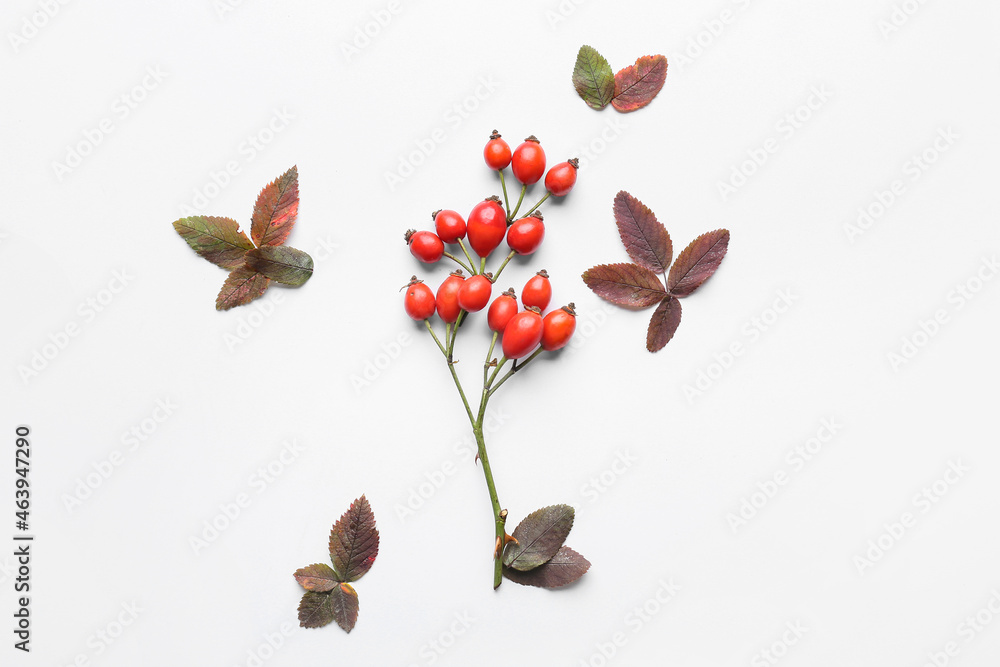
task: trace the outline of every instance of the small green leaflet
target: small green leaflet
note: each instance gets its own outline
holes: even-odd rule
[[[579,50],[573,74],[573,83],[577,92],[590,107],[601,110],[613,100],[615,89],[615,76],[607,60],[592,47],[584,45]]]

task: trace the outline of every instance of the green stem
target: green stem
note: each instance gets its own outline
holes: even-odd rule
[[[502,377],[496,385],[488,389],[487,398],[491,397],[496,392],[499,387],[517,372],[521,370],[529,363],[544,351],[544,350],[541,346],[528,357],[518,365],[516,362],[510,371]]]
[[[527,217],[539,207],[543,203],[547,200],[551,193],[547,191],[545,195],[521,217]]]
[[[492,282],[496,283],[499,277],[503,270],[510,261],[515,255],[516,253],[515,251],[511,251],[507,256],[498,269],[492,278]]]
[[[457,263],[471,274],[476,274],[472,268],[450,253],[445,251],[442,256],[449,258]]]
[[[478,421],[473,428],[478,448],[479,459],[482,465],[488,488],[493,512],[495,527],[495,545],[499,543],[499,548],[495,555],[493,585],[494,589],[498,588],[502,582],[502,560],[503,550],[506,535],[505,530],[505,518],[499,500],[491,468],[488,457],[482,424],[485,415],[486,401],[485,396],[480,408]]]
[[[526,189],[526,185],[522,185],[521,192],[516,206],[513,212],[508,215],[508,222],[512,221],[514,217],[517,213],[521,205]]]
[[[467,249],[465,244],[462,239],[458,239],[458,243],[466,257],[469,263],[469,267],[475,267],[475,263]],[[475,275],[475,271],[473,269],[469,268],[470,273]]]
[[[485,273],[486,262],[486,258],[484,256],[480,261],[479,273],[481,274]]]
[[[503,191],[505,207],[509,220],[510,214],[510,209],[507,191],[505,181],[504,171],[501,169],[497,171],[499,173]]]
[[[441,342],[436,335],[431,324],[429,319],[425,319],[424,322],[430,334],[433,338],[436,343],[444,356],[447,358],[447,353],[445,348]]]
[[[492,356],[498,336],[498,332],[494,332],[492,338],[490,346],[487,354],[486,359],[484,366],[484,387],[488,380],[488,369],[489,369]]]

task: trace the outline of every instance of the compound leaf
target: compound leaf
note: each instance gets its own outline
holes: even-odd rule
[[[600,297],[618,305],[635,308],[645,308],[655,305],[666,296],[666,291],[657,276],[650,270],[636,264],[626,263],[596,265],[582,274],[585,283]]]
[[[330,554],[334,569],[342,582],[354,582],[370,570],[378,553],[379,543],[379,535],[375,522],[375,518],[367,499],[363,495],[352,503],[350,507],[335,524],[330,534],[329,545]]]

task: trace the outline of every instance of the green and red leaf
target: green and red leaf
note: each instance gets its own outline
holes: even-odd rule
[[[252,216],[251,237],[258,247],[265,245],[277,246],[285,242],[295,222],[299,204],[298,181],[297,166],[293,167],[263,188],[257,199]]]
[[[247,304],[263,295],[269,285],[269,280],[260,274],[244,266],[240,266],[232,271],[227,278],[216,300],[216,309],[222,311],[238,306]]]
[[[662,300],[652,315],[647,332],[647,350],[651,352],[659,351],[670,341],[679,325],[681,318],[681,304],[679,300],[671,295]]]
[[[575,513],[572,506],[561,504],[539,509],[525,517],[513,532],[514,541],[508,543],[503,555],[503,564],[512,569],[524,571],[539,567],[553,558],[562,546],[572,527]]]
[[[298,619],[302,628],[318,628],[328,624],[334,620],[334,614],[330,603],[331,599],[329,591],[322,592],[308,591],[303,595],[298,608]]]
[[[661,55],[643,56],[637,59],[634,65],[624,68],[615,74],[615,92],[611,103],[618,111],[625,112],[633,111],[648,105],[663,87],[667,71],[667,59]]]
[[[317,591],[308,591],[303,595],[298,608],[298,617],[301,627],[308,628],[315,628],[322,627],[334,621],[348,633],[352,630],[356,623],[359,610],[358,596],[353,587],[346,583],[338,583],[330,590],[321,592]]]
[[[303,284],[313,275],[313,261],[310,255],[304,252],[288,246],[272,246],[264,245],[247,253],[245,262],[247,267],[276,282],[293,286],[299,286]]]
[[[334,569],[338,575],[340,581],[349,582],[357,580],[370,570],[378,553],[379,543],[379,535],[375,522],[375,517],[367,500],[363,494],[350,507],[335,524],[330,534],[329,545],[330,554]]]
[[[330,607],[334,619],[342,629],[349,633],[356,624],[359,610],[359,603],[358,596],[354,588],[349,583],[341,583],[330,591]]]
[[[602,109],[611,102],[615,94],[615,76],[606,59],[592,47],[584,45],[579,50],[573,73],[573,85],[580,96],[591,108]]]
[[[730,234],[727,229],[719,229],[699,236],[680,253],[669,272],[667,280],[668,289],[673,296],[680,298],[690,295],[716,272],[727,251]]]
[[[503,574],[512,581],[524,585],[546,588],[558,588],[574,582],[581,578],[589,569],[591,565],[589,561],[580,554],[567,546],[562,546],[549,561],[533,569],[526,571],[522,571],[507,567],[503,567]]]
[[[238,222],[230,218],[210,216],[192,216],[174,221],[173,227],[195,252],[212,263],[226,269],[235,269],[242,264],[247,251],[253,250],[254,246],[242,231],[240,231]]]
[[[621,239],[630,258],[637,264],[658,274],[665,274],[669,268],[672,258],[672,242],[666,229],[656,218],[655,214],[639,200],[625,191],[620,191],[615,198],[613,210]]]
[[[294,573],[294,577],[302,587],[309,591],[325,592],[333,589],[339,582],[338,574],[328,565],[320,563],[321,564],[313,564],[298,570]]]
[[[600,297],[618,305],[633,308],[646,308],[658,304],[667,294],[657,275],[647,268],[631,263],[615,263],[595,266],[584,272],[582,276],[585,283]]]

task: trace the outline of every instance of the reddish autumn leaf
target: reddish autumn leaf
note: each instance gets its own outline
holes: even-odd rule
[[[574,582],[581,578],[590,568],[590,562],[580,554],[567,546],[562,546],[554,556],[547,562],[533,569],[526,571],[522,571],[507,567],[503,568],[503,574],[509,579],[519,584],[546,588],[558,588]]]
[[[626,263],[619,263],[594,266],[583,273],[583,280],[599,297],[618,305],[635,308],[645,308],[655,305],[666,296],[665,288],[656,275],[648,269],[636,264]]]
[[[670,265],[672,257],[672,242],[666,229],[656,218],[655,214],[639,200],[625,191],[621,191],[615,196],[614,213],[621,239],[630,258],[637,264],[658,274],[666,273]]]
[[[330,591],[330,608],[334,619],[342,629],[349,633],[356,624],[359,610],[359,602],[357,592],[349,583],[341,583]]]
[[[713,275],[718,268],[727,251],[730,234],[727,229],[719,229],[699,236],[680,253],[669,272],[667,280],[668,289],[672,295],[680,298],[688,296]]]
[[[302,628],[318,628],[328,624],[334,620],[334,614],[331,605],[330,591],[319,592],[309,591],[303,595],[298,608],[298,619]]]
[[[328,565],[322,564],[313,564],[298,570],[294,574],[295,578],[301,586],[307,590],[322,592],[331,590],[339,582],[339,578],[335,571]]]
[[[230,218],[209,216],[192,216],[174,221],[173,227],[195,252],[209,261],[225,269],[235,269],[243,263],[246,252],[255,248],[244,233],[240,231],[238,222]]]
[[[611,104],[619,111],[624,112],[633,111],[648,105],[663,87],[667,71],[667,59],[661,55],[643,56],[637,59],[635,64],[619,71],[615,76],[615,94]]]
[[[259,195],[252,214],[251,235],[256,246],[268,245],[275,246],[283,244],[287,238],[296,220],[299,203],[297,166],[292,168],[263,188]]]
[[[335,524],[330,534],[329,549],[334,568],[339,576],[340,581],[349,582],[357,580],[370,570],[378,553],[379,543],[379,534],[375,524],[375,517],[367,500],[363,494],[350,507]]]
[[[347,583],[337,583],[328,591],[308,591],[302,597],[298,610],[298,616],[301,627],[308,628],[316,628],[324,626],[334,621],[348,633],[352,630],[356,623],[359,610],[359,603],[358,596],[354,588]]]
[[[573,525],[575,513],[573,507],[565,504],[546,507],[529,514],[515,529],[512,536],[516,540],[509,543],[503,555],[503,563],[507,567],[523,571],[534,569],[552,559],[563,544]]]
[[[263,295],[270,282],[266,277],[241,265],[230,273],[216,299],[216,310],[224,311],[239,305],[244,305]]]
[[[673,336],[681,320],[681,306],[680,301],[670,295],[662,300],[652,315],[647,332],[647,351],[656,352],[663,348]]]

